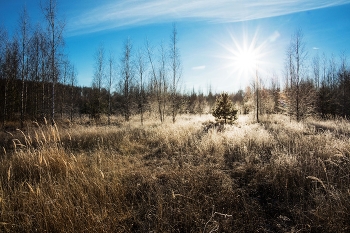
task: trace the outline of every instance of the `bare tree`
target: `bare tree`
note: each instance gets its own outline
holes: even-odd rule
[[[130,38],[128,38],[125,42],[124,44],[122,57],[121,62],[121,69],[123,92],[123,104],[122,102],[124,113],[125,121],[129,121],[131,114],[131,94],[130,92],[132,84],[132,79],[134,74],[132,64],[132,59],[131,55],[132,50],[132,46]]]
[[[61,119],[63,118],[63,114],[68,111],[67,110],[67,87],[69,84],[70,75],[71,69],[71,65],[67,57],[63,60],[62,61],[62,70],[63,68],[61,75],[61,84],[63,84],[60,89],[61,89],[59,101],[60,109],[60,115]]]
[[[137,55],[137,59],[136,64],[137,71],[139,78],[139,88],[140,92],[139,95],[140,101],[139,105],[140,111],[140,115],[141,125],[143,125],[144,117],[144,78],[146,69],[146,65],[145,58],[143,52],[139,48]]]
[[[255,85],[255,91],[256,107],[256,118],[258,124],[259,122],[259,98],[260,100],[259,94],[260,84],[259,79],[258,72],[256,69]]]
[[[71,92],[70,95],[70,119],[71,123],[73,121],[74,107],[75,100],[74,99],[74,89],[77,81],[76,76],[76,71],[74,65],[71,65],[69,68],[69,80]]]
[[[153,59],[153,55],[152,50],[147,40],[147,53],[150,65],[151,65],[151,69],[152,77],[151,81],[152,85],[152,89],[154,90],[156,98],[158,112],[160,119],[161,122],[163,122],[165,117],[165,113],[166,99],[168,85],[167,82],[167,78],[166,65],[164,47],[162,44],[160,47],[160,52],[159,67],[157,71],[157,69]]]
[[[197,98],[198,102],[197,109],[197,113],[199,113],[201,117],[202,115],[205,111],[205,107],[207,104],[207,102],[204,95],[202,90],[198,90],[198,94]]]
[[[114,74],[114,58],[111,52],[110,52],[108,61],[109,69],[109,74],[107,82],[108,83],[107,87],[108,91],[108,125],[110,125],[111,107],[112,106],[111,99],[112,94],[111,91],[115,75]]]
[[[318,54],[318,52],[313,58],[312,63],[314,79],[314,82],[317,90],[319,89],[320,85],[320,58]]]
[[[321,59],[321,64],[320,85],[317,91],[317,110],[321,117],[326,119],[331,112],[332,106],[334,101],[333,94],[330,83],[329,83],[327,67],[328,60],[325,54],[323,52]]]
[[[323,53],[322,56],[322,78],[321,82],[324,81],[326,81],[327,73],[327,58],[325,53]]]
[[[7,43],[5,51],[5,60],[3,66],[3,74],[5,78],[4,98],[3,121],[3,126],[5,126],[5,121],[10,118],[14,119],[15,117],[16,105],[18,101],[16,80],[20,77],[20,48],[19,43],[16,36],[13,41]]]
[[[271,90],[273,98],[274,106],[274,113],[279,113],[281,111],[279,102],[280,94],[280,86],[279,79],[276,73],[275,72],[272,74],[271,85]]]
[[[284,92],[281,97],[282,101],[282,107],[285,112],[290,116],[290,121],[292,117],[292,113],[290,103],[291,103],[290,98],[292,95],[292,78],[294,70],[293,64],[292,61],[292,44],[290,43],[286,50],[286,57],[284,67],[284,73],[285,81]]]
[[[339,108],[340,106],[339,112],[342,117],[344,117],[348,116],[350,112],[348,108],[350,104],[349,92],[350,84],[350,73],[348,69],[347,68],[347,61],[346,57],[344,53],[342,53],[340,57],[340,67],[338,72],[339,80],[338,102]]]
[[[24,6],[22,14],[21,12],[19,23],[20,23],[20,33],[19,31],[20,36],[21,52],[20,50],[21,56],[21,85],[22,83],[21,92],[21,117],[20,115],[21,128],[23,128],[24,124],[25,104],[24,95],[25,97],[25,86],[27,78],[28,54],[29,35],[29,16],[28,16],[26,8]]]
[[[7,98],[7,85],[6,66],[6,62],[8,55],[8,44],[7,32],[4,28],[0,26],[0,81],[2,82],[1,89],[0,89],[3,94],[0,99],[3,101],[1,101],[2,111],[2,115],[1,119],[3,128],[5,125],[6,116]]]
[[[1,65],[2,65],[4,61],[5,53],[6,46],[8,42],[7,39],[7,32],[4,28],[0,26],[0,72],[1,72],[1,71],[2,66]],[[2,73],[1,73],[0,80],[2,77],[3,79]]]
[[[7,32],[1,25],[0,27],[0,62],[2,62],[3,61],[4,53],[7,41]]]
[[[31,117],[36,118],[38,114],[39,109],[39,105],[40,83],[40,77],[39,73],[41,61],[40,63],[40,55],[41,51],[40,42],[40,37],[41,31],[39,27],[40,26],[37,26],[34,31],[30,41],[29,46],[31,48],[28,55],[29,57],[29,62],[28,64],[29,68],[28,79],[33,83],[34,87],[34,89],[32,95],[32,104]]]
[[[57,62],[58,51],[60,47],[63,43],[63,31],[65,25],[63,21],[59,21],[57,17],[57,4],[56,0],[47,0],[49,1],[46,6],[42,7],[44,14],[48,24],[48,29],[50,54],[50,78],[52,83],[51,110],[51,117],[52,123],[54,123],[55,113],[55,86],[57,82],[58,77],[57,66],[58,60]]]
[[[46,33],[40,33],[39,38],[40,36],[39,44],[40,42],[40,51],[41,51],[39,55],[40,57],[39,62],[40,60],[39,69],[39,75],[41,82],[41,117],[45,117],[50,115],[50,108],[49,98],[50,94],[49,92],[50,70],[50,51],[49,53],[50,48],[49,41],[45,34]]]
[[[299,121],[301,120],[301,115],[305,115],[301,113],[300,105],[303,100],[304,95],[308,93],[301,93],[300,86],[303,80],[305,74],[307,54],[303,37],[302,29],[298,29],[291,38],[291,42],[288,48],[287,52],[287,56],[289,75],[290,81],[289,85],[290,85],[288,96],[289,94],[289,106],[290,114],[296,114],[296,120]],[[304,106],[307,103],[303,103]]]
[[[178,87],[179,80],[181,76],[181,69],[180,56],[178,46],[178,36],[177,29],[175,24],[173,24],[173,28],[170,40],[170,57],[171,65],[170,63],[171,68],[172,78],[171,90],[172,118],[173,123],[175,123],[177,112],[177,103],[176,103]]]
[[[254,107],[253,109],[255,114],[254,118],[255,118],[257,123],[259,123],[259,116],[262,111],[261,109],[262,105],[261,96],[261,84],[262,82],[257,69],[255,71],[255,78],[251,80],[251,90],[254,90],[254,93],[247,95],[247,97],[249,96],[254,105]],[[246,91],[249,92],[251,91]]]
[[[160,101],[162,116],[163,122],[165,119],[165,112],[167,103],[168,93],[168,86],[167,73],[166,60],[166,56],[164,46],[165,45],[161,44],[160,49],[160,58],[159,63],[160,61],[159,68],[159,74],[158,84],[157,88],[160,94]]]
[[[149,44],[148,40],[146,41],[147,55],[151,68],[151,72],[152,76],[151,87],[152,91],[154,88],[156,95],[157,102],[159,117],[160,115],[160,120],[162,123],[162,118],[161,109],[159,104],[160,100],[159,94],[156,88],[157,81],[157,77],[156,70],[153,58],[153,51]],[[153,85],[154,84],[156,85]]]
[[[103,79],[104,81],[106,75],[105,72],[105,52],[104,47],[101,43],[95,54],[95,71],[93,79],[92,86],[94,94],[92,107],[91,111],[91,116],[96,119],[100,119],[101,109],[102,109],[101,104],[102,99],[101,98],[101,91],[103,84]]]
[[[328,61],[328,69],[326,75],[326,84],[328,87],[328,94],[327,92],[328,98],[328,114],[332,115],[334,119],[337,113],[337,94],[338,96],[337,89],[337,70],[336,65],[337,67],[336,60],[334,55],[333,53]]]

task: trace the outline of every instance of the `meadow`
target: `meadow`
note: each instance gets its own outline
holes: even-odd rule
[[[128,123],[114,117],[111,127],[103,123],[95,124],[83,119],[75,122],[61,121],[54,125],[34,122],[23,131],[0,132],[1,149],[0,156],[0,232],[240,232],[350,232],[350,122],[340,119],[323,121],[316,119],[309,119],[299,123],[283,115],[265,115],[259,124],[255,122],[252,115],[240,115],[235,124],[218,128],[208,127],[214,119],[211,115],[181,115],[174,125],[169,118],[162,124],[155,120],[146,120],[143,126],[135,115]]]

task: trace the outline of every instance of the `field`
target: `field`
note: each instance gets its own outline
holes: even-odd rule
[[[136,115],[128,124],[115,118],[112,126],[82,122],[58,122],[55,127],[44,123],[34,123],[24,131],[1,132],[2,150],[0,154],[0,231],[5,232],[292,232],[350,232],[350,122],[343,120],[322,121],[311,119],[298,123],[282,115],[269,115],[262,118],[260,123],[256,123],[251,115],[241,115],[235,124],[217,128],[207,126],[215,119],[209,115],[200,116],[183,115],[178,117],[176,123],[166,122],[162,124],[155,120],[148,120],[142,127]]]

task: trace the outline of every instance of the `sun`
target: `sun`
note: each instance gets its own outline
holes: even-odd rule
[[[248,49],[244,48],[239,48],[234,57],[233,58],[234,66],[238,71],[238,73],[247,75],[251,75],[255,73],[257,68],[258,62],[258,58],[259,54],[258,53],[255,49],[249,48]]]
[[[222,58],[224,58],[222,68],[229,71],[228,74],[231,78],[238,79],[241,83],[245,83],[258,75],[265,73],[264,67],[265,67],[267,63],[268,47],[267,49],[268,40],[262,41],[258,40],[258,29],[253,36],[249,36],[248,33],[244,33],[238,34],[239,33],[234,34],[230,32],[230,36],[229,40],[224,43],[220,43],[224,50],[225,55],[221,55]]]
[[[264,45],[259,45],[255,36],[250,41],[245,35],[240,43],[236,38],[232,37],[233,45],[230,50],[231,54],[231,60],[234,72],[237,73],[240,78],[249,78],[254,77],[257,73],[260,66],[262,62],[263,56],[263,51]]]

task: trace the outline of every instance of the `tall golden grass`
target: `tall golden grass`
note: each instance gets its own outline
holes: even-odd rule
[[[206,131],[204,125],[213,120],[211,116],[186,116],[179,117],[176,123],[166,122],[162,124],[149,120],[142,127],[136,118],[127,123],[120,121],[112,126],[93,124],[74,124],[53,126],[35,124],[24,131],[7,132],[0,136],[7,139],[1,152],[0,175],[0,231],[5,232],[348,232],[350,227],[350,166],[349,162],[350,152],[349,135],[350,123],[344,120],[330,121],[309,120],[301,123],[291,121],[286,116],[272,115],[265,117],[260,124],[255,123],[251,116],[239,116],[237,123],[219,130],[212,128]]]

